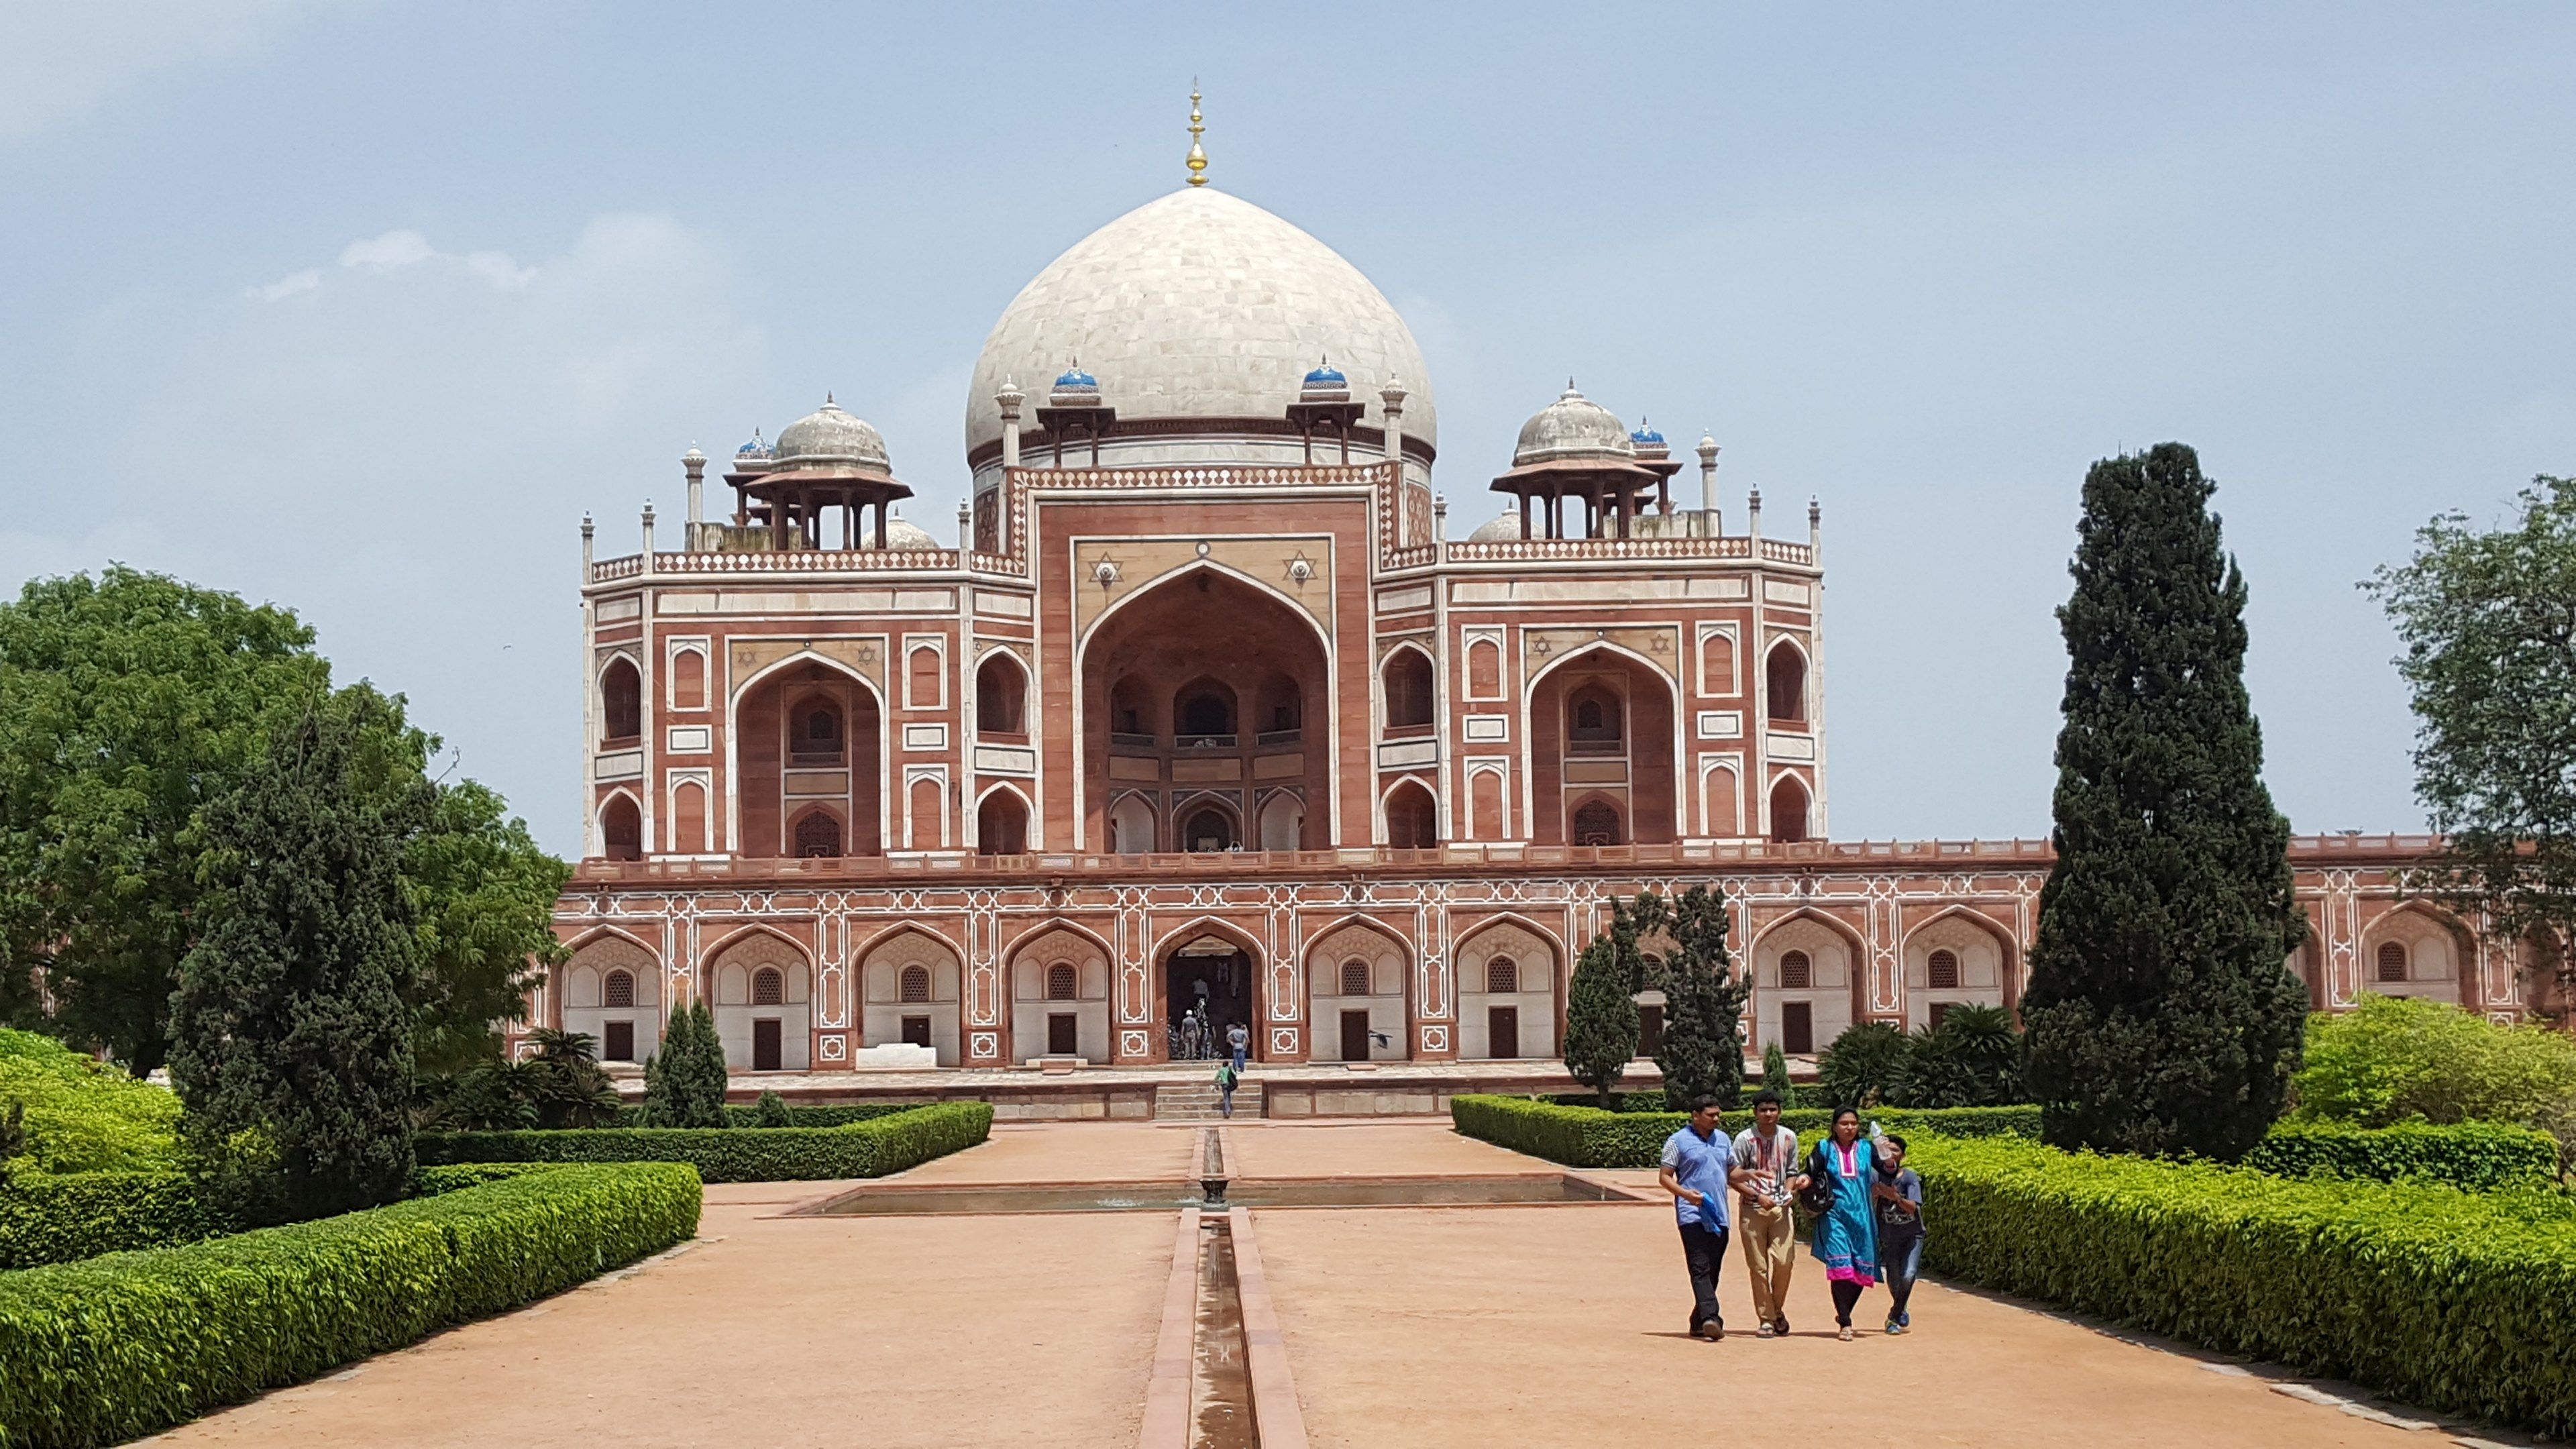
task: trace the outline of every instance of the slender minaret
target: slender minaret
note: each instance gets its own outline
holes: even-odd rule
[[[1758,540],[1762,534],[1761,519],[1762,500],[1758,486],[1750,491],[1748,499],[1748,526],[1750,536]]]
[[[648,572],[652,571],[655,547],[655,514],[651,502],[646,501],[641,516],[641,549],[643,570]]]
[[[1700,528],[1703,537],[1717,537],[1721,532],[1716,490],[1716,471],[1720,448],[1711,434],[1705,432],[1695,448],[1700,462],[1702,497],[1702,518]]]
[[[1020,410],[1026,395],[1007,377],[1002,387],[995,395],[1002,422],[1002,461],[1005,468],[1020,467]]]
[[[703,475],[707,460],[702,452],[693,444],[682,457],[687,489],[687,508],[683,550],[693,552],[701,549],[700,537],[703,525]]]

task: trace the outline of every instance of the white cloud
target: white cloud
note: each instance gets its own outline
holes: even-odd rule
[[[272,302],[318,288],[321,282],[321,273],[319,268],[308,268],[288,275],[274,282],[245,288],[245,294],[264,302]]]
[[[351,242],[341,253],[337,261],[342,268],[364,268],[380,274],[416,264],[439,255],[421,233],[408,229],[389,231],[378,236]]]
[[[397,229],[349,243],[336,258],[339,268],[381,277],[428,264],[468,277],[499,291],[518,291],[526,288],[537,278],[538,268],[519,264],[505,252],[484,249],[461,254],[439,251],[420,231]],[[322,268],[305,268],[270,283],[245,287],[244,294],[262,302],[272,302],[320,288],[325,282]]]
[[[342,0],[0,0],[0,141],[20,139],[53,124],[77,118],[148,77],[187,65],[226,60],[259,47],[288,25]]]

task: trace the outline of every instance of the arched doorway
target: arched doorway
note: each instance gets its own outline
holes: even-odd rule
[[[1407,780],[1396,785],[1385,797],[1387,843],[1391,848],[1413,850],[1434,848],[1440,844],[1436,803],[1430,792],[1417,781]]]
[[[740,817],[740,854],[755,858],[880,855],[883,787],[880,711],[873,687],[853,675],[817,659],[791,664],[757,682],[740,698],[733,730]]]
[[[1085,846],[1189,851],[1248,847],[1317,849],[1330,843],[1328,806],[1334,781],[1327,731],[1305,728],[1305,704],[1329,701],[1327,659],[1313,619],[1273,594],[1212,567],[1199,566],[1155,583],[1113,606],[1081,648],[1083,825]],[[1283,789],[1310,803],[1297,817],[1298,839],[1284,848],[1270,828],[1251,834],[1264,797]],[[1152,832],[1135,828],[1140,818],[1157,824]]]
[[[1529,829],[1535,843],[1596,845],[1663,844],[1676,839],[1674,695],[1670,682],[1656,670],[1614,649],[1596,647],[1547,670],[1533,687],[1528,710],[1534,802]]]
[[[1020,796],[1008,788],[996,788],[987,794],[978,809],[978,852],[985,855],[1018,855],[1026,852],[1028,809]]]
[[[1224,1056],[1227,1028],[1240,1023],[1251,1033],[1251,1051],[1257,1058],[1260,1044],[1255,1016],[1254,969],[1248,953],[1231,937],[1211,931],[1190,935],[1168,953],[1163,966],[1165,1053],[1176,1059]],[[1201,1027],[1193,1032],[1187,1025],[1194,1017]]]
[[[1771,840],[1781,843],[1797,843],[1809,840],[1809,798],[1803,786],[1795,776],[1783,774],[1775,784],[1771,796]]]

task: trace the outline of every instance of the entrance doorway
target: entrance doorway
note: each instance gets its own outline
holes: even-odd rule
[[[1493,1006],[1488,1008],[1488,1055],[1496,1059],[1511,1059],[1520,1057],[1517,1008],[1513,1006]]]
[[[1078,1016],[1072,1013],[1051,1013],[1047,1019],[1048,1054],[1052,1056],[1068,1056],[1078,1054]]]
[[[758,1071],[776,1071],[781,1069],[782,1053],[781,1020],[777,1018],[761,1018],[753,1022],[753,1036],[752,1069]]]
[[[1370,1013],[1365,1010],[1344,1010],[1340,1015],[1340,1035],[1341,1059],[1347,1062],[1366,1061],[1370,1056]]]
[[[1240,1022],[1252,1034],[1251,1048],[1257,1056],[1259,1043],[1254,1016],[1251,963],[1245,953],[1224,938],[1204,936],[1181,946],[1165,963],[1167,1052],[1172,1059],[1213,1058],[1227,1055],[1227,1029]],[[1188,1023],[1195,1015],[1202,1029],[1192,1030]]]

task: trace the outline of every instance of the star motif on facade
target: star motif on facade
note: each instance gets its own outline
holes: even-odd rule
[[[1304,556],[1301,549],[1285,566],[1285,574],[1294,586],[1302,587],[1314,577],[1315,569],[1313,563]]]
[[[1119,562],[1104,552],[1092,565],[1090,572],[1093,581],[1105,589],[1115,586],[1122,578],[1122,569]]]

